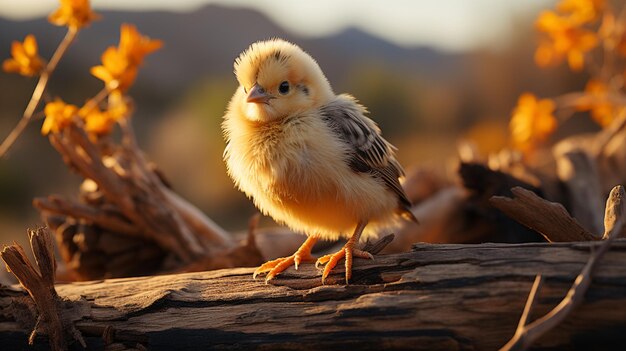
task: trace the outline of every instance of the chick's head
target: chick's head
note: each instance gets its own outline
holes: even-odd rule
[[[237,102],[242,104],[241,108],[247,118],[256,121],[270,121],[293,115],[322,105],[330,101],[334,96],[332,88],[315,60],[295,44],[279,39],[274,39],[254,43],[235,60],[234,71],[240,85],[236,94],[239,98]]]

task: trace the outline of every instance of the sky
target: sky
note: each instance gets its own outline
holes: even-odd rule
[[[460,51],[482,47],[496,47],[504,44],[513,29],[513,24],[525,18],[532,18],[541,8],[549,8],[554,4],[554,0],[369,0],[323,0],[307,1],[285,0],[91,0],[94,9],[146,11],[151,10],[192,11],[208,3],[219,4],[224,6],[253,8],[265,14],[278,24],[297,34],[309,36],[323,36],[350,27],[356,27],[403,46],[431,46],[448,51]],[[57,7],[58,2],[54,0],[0,0],[0,16],[15,19],[26,19],[46,15]]]

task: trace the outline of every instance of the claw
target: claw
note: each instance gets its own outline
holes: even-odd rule
[[[326,263],[322,275],[322,284],[325,284],[326,279],[332,270],[341,259],[345,258],[345,276],[346,284],[348,284],[352,275],[352,267],[353,257],[372,259],[374,258],[372,254],[354,247],[358,241],[361,233],[366,223],[360,223],[357,227],[354,234],[342,248],[338,252],[320,257],[316,262],[316,268],[321,264]]]
[[[265,263],[256,269],[253,274],[253,280],[260,274],[268,272],[264,282],[268,285],[269,281],[288,268],[293,264],[297,270],[302,261],[312,261],[313,257],[311,256],[310,251],[313,245],[318,240],[314,237],[309,237],[293,255],[276,259]]]
[[[306,261],[312,261],[313,259],[313,257],[309,254],[308,253],[302,254],[300,252],[296,252],[294,259],[294,266],[295,270],[298,270],[300,264],[303,260]]]
[[[327,262],[322,275],[322,284],[325,284],[325,281],[327,277],[340,260],[345,257],[345,245],[342,249],[334,254],[324,256],[325,259],[328,256]]]
[[[291,262],[289,262],[291,257],[287,257],[275,267],[271,270],[269,272],[266,276],[265,281],[266,284],[268,284],[270,280],[274,278],[277,274],[281,272],[285,269],[289,267],[291,264]]]
[[[316,269],[319,269],[319,266],[327,263],[330,259],[332,255],[333,254],[328,254],[318,258],[318,259],[315,264]]]
[[[274,260],[265,263],[256,269],[253,274],[253,279],[257,279],[256,278],[259,274],[264,273],[270,271],[275,267],[283,260],[286,258],[279,258]]]

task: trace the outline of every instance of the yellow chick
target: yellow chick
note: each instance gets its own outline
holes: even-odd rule
[[[248,196],[263,213],[299,232],[307,234],[308,238],[292,256],[281,258],[265,263],[254,272],[254,277],[266,272],[266,282],[293,264],[297,268],[302,261],[312,261],[311,249],[318,239],[334,240],[344,236],[349,240],[339,252],[318,258],[316,265],[326,264],[322,276],[322,283],[341,259],[345,258],[345,275],[347,284],[351,277],[353,257],[373,258],[371,254],[355,247],[360,239],[376,235],[378,230],[395,225],[401,217],[418,222],[410,210],[411,205],[398,179],[405,174],[394,154],[394,147],[380,135],[380,130],[374,121],[365,116],[367,110],[348,94],[336,95],[316,61],[299,47],[280,38],[254,43],[235,60],[234,71],[239,85],[228,106],[222,126],[227,143],[224,155],[229,174],[238,188]]]

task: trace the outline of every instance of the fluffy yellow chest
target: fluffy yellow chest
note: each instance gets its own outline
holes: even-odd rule
[[[245,120],[234,121],[239,125],[231,132],[227,160],[230,172],[242,191],[256,199],[261,197],[280,202],[295,202],[314,201],[318,197],[330,194],[336,194],[335,184],[325,171],[328,167],[346,167],[342,147],[321,120],[316,120],[314,116],[307,114],[268,123],[258,123]]]
[[[315,233],[324,237],[336,237],[342,234],[349,234],[359,220],[373,221],[378,217],[388,217],[397,206],[397,202],[388,190],[376,179],[365,173],[355,173],[347,163],[348,148],[316,114],[304,114],[287,119],[268,123],[258,123],[234,116],[227,116],[224,127],[229,140],[225,155],[228,171],[238,188],[250,196],[260,210],[294,229],[309,234]]]

